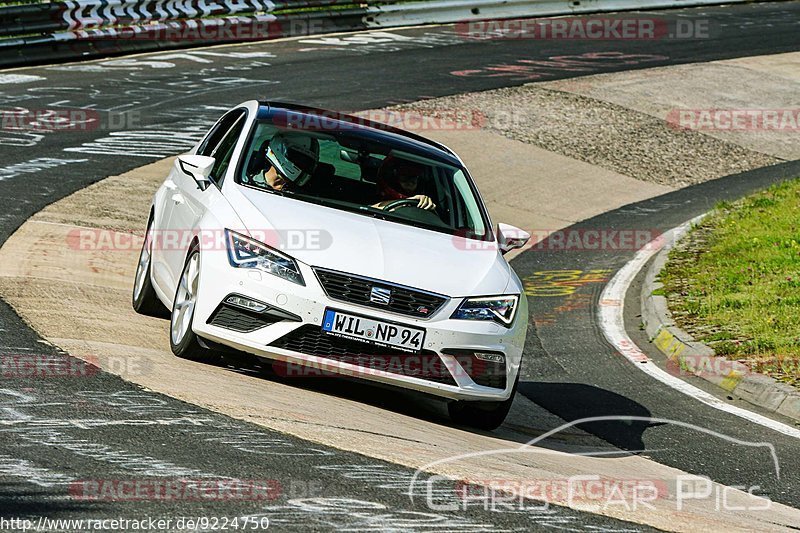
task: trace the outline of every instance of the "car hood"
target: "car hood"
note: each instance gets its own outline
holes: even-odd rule
[[[248,229],[256,238],[259,230],[274,231],[270,244],[298,260],[309,265],[369,277],[455,297],[460,296],[502,294],[510,282],[510,267],[498,252],[494,243],[484,243],[323,206],[247,188],[240,188],[247,205],[236,206]],[[276,247],[275,236],[280,236],[281,245]]]

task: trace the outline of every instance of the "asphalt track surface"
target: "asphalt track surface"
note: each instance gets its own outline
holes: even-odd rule
[[[41,207],[109,175],[118,174],[189,147],[224,109],[250,97],[295,101],[343,110],[360,110],[424,98],[610,71],[792,51],[800,49],[800,3],[770,3],[664,12],[665,16],[713,22],[709,39],[607,42],[511,40],[469,41],[448,26],[393,31],[391,36],[340,36],[334,40],[314,38],[204,50],[161,53],[82,64],[24,69],[0,74],[41,77],[0,85],[2,108],[86,108],[108,121],[109,113],[129,112],[125,129],[117,131],[87,129],[27,134],[0,132],[0,153],[5,171],[0,172],[0,243]],[[415,530],[431,529],[432,521],[453,531],[568,528],[646,529],[638,526],[561,508],[509,513],[488,512],[478,507],[451,513],[435,513],[404,495],[411,470],[280,434],[145,391],[101,372],[90,379],[32,380],[2,376],[0,404],[0,516],[124,517],[145,516],[270,516],[273,527],[302,530],[345,528]],[[521,276],[545,287],[554,271],[572,271],[574,291],[560,296],[531,296],[531,327],[519,393],[566,421],[597,415],[633,415],[683,421],[749,442],[771,442],[776,448],[781,467],[779,479],[770,457],[672,424],[606,423],[580,426],[617,448],[647,455],[656,461],[730,485],[760,486],[758,493],[796,507],[800,506],[800,448],[795,440],[698,403],[645,376],[607,344],[597,326],[596,303],[604,282],[635,252],[608,250],[587,252],[528,251],[511,263]],[[573,228],[667,230],[712,207],[720,199],[735,198],[780,179],[800,175],[800,164],[791,163],[695,186],[593,218]],[[281,493],[270,501],[89,502],[69,496],[69,488],[76,480],[163,479],[178,476],[194,479],[272,480]],[[0,305],[0,354],[59,354],[44,343],[4,303]],[[627,304],[629,332],[639,344],[635,301]]]

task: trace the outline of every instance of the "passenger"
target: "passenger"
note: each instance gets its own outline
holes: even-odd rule
[[[319,163],[319,143],[316,138],[306,135],[291,133],[278,133],[272,139],[266,149],[266,162],[267,168],[252,178],[255,183],[262,186],[267,186],[276,191],[289,191],[307,184]]]

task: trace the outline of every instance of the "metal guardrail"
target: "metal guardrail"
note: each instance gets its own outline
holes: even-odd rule
[[[322,0],[66,0],[47,2],[18,0],[13,2],[0,2],[0,67],[6,67],[153,50],[242,41],[266,40],[280,37],[437,23],[544,16],[745,2],[750,0],[362,0],[358,1]]]

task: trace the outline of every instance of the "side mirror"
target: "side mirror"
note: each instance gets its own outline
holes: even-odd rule
[[[212,157],[196,155],[183,155],[178,157],[178,165],[182,172],[195,180],[199,189],[204,191],[211,183],[210,174],[215,163],[215,159]]]
[[[522,248],[530,240],[531,236],[528,232],[513,226],[499,222],[498,227],[498,235],[499,247],[502,254],[505,254],[514,249]]]

